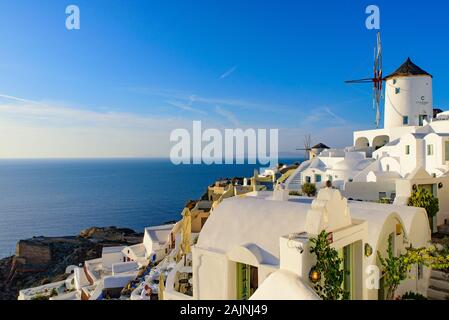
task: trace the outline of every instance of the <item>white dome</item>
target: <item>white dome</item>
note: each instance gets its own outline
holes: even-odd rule
[[[368,159],[361,159],[347,158],[337,163],[332,166],[332,170],[341,171],[355,171],[362,170],[372,162],[374,160]]]

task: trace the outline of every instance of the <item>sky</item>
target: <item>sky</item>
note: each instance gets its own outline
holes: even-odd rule
[[[201,120],[204,128],[279,128],[279,151],[289,154],[302,147],[304,134],[311,133],[313,143],[322,142],[332,147],[351,146],[353,130],[374,128],[375,113],[372,108],[371,89],[369,85],[346,85],[344,80],[371,76],[376,32],[365,27],[365,8],[372,3],[380,7],[384,73],[392,72],[410,56],[415,63],[433,75],[434,106],[449,110],[449,29],[447,23],[449,3],[445,1],[302,1],[216,1],[58,0],[17,0],[0,2],[0,158],[82,157],[168,157],[172,144],[169,140],[170,132],[177,128],[192,128],[192,120]],[[80,30],[66,30],[66,6],[76,4],[80,10]]]

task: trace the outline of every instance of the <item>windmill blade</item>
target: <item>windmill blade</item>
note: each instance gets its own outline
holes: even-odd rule
[[[374,47],[374,60],[373,71],[374,77],[376,77],[377,65],[377,60],[378,58],[377,53],[377,49],[378,48]]]
[[[377,105],[376,116],[376,127],[379,128],[381,116],[380,111],[380,107],[381,106]]]
[[[363,78],[365,79],[349,80],[345,81],[345,83],[369,83],[373,82],[373,78]]]
[[[379,66],[379,70],[382,70],[382,46],[380,32],[377,32],[377,40],[378,56]]]
[[[373,77],[355,80],[349,80],[344,83],[372,83],[372,99],[373,107],[376,111],[376,117],[375,119],[376,127],[379,128],[381,117],[380,107],[383,96],[383,75],[382,52],[382,46],[380,32],[377,32],[376,43],[373,49],[373,55],[374,59],[373,64]]]
[[[381,41],[380,32],[377,32],[377,44],[376,65],[376,93],[375,97],[376,101],[376,126],[379,127],[381,115],[380,114],[380,107],[382,96],[382,79],[383,81],[382,72],[382,46]]]

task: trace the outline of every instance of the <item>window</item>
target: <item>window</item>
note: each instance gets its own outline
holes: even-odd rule
[[[390,170],[390,166],[388,163],[386,166],[386,171],[389,172]]]
[[[320,174],[316,174],[315,177],[315,182],[318,182],[316,183],[321,182],[321,178],[322,178]]]
[[[427,145],[427,155],[430,156],[434,154],[434,150],[433,145]]]
[[[393,79],[393,84],[396,84],[397,82],[397,80],[395,79]]]
[[[449,161],[449,141],[445,141],[445,161]]]
[[[387,197],[387,193],[385,192],[379,192],[379,200],[385,199]]]
[[[408,116],[403,116],[403,125],[408,125]]]
[[[424,122],[424,120],[427,120],[427,115],[419,115],[419,126],[423,126]]]
[[[410,145],[406,145],[405,148],[405,154],[408,155],[410,154]]]
[[[400,92],[400,88],[398,87],[396,88],[395,89],[395,94],[399,94]]]
[[[310,183],[311,181],[311,177],[310,176],[306,176],[305,179],[307,183]]]

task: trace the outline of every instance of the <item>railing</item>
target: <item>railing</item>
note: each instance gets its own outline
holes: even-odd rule
[[[85,274],[87,279],[92,286],[94,283],[94,281],[87,269],[86,265],[84,265],[83,268],[83,270]]]

